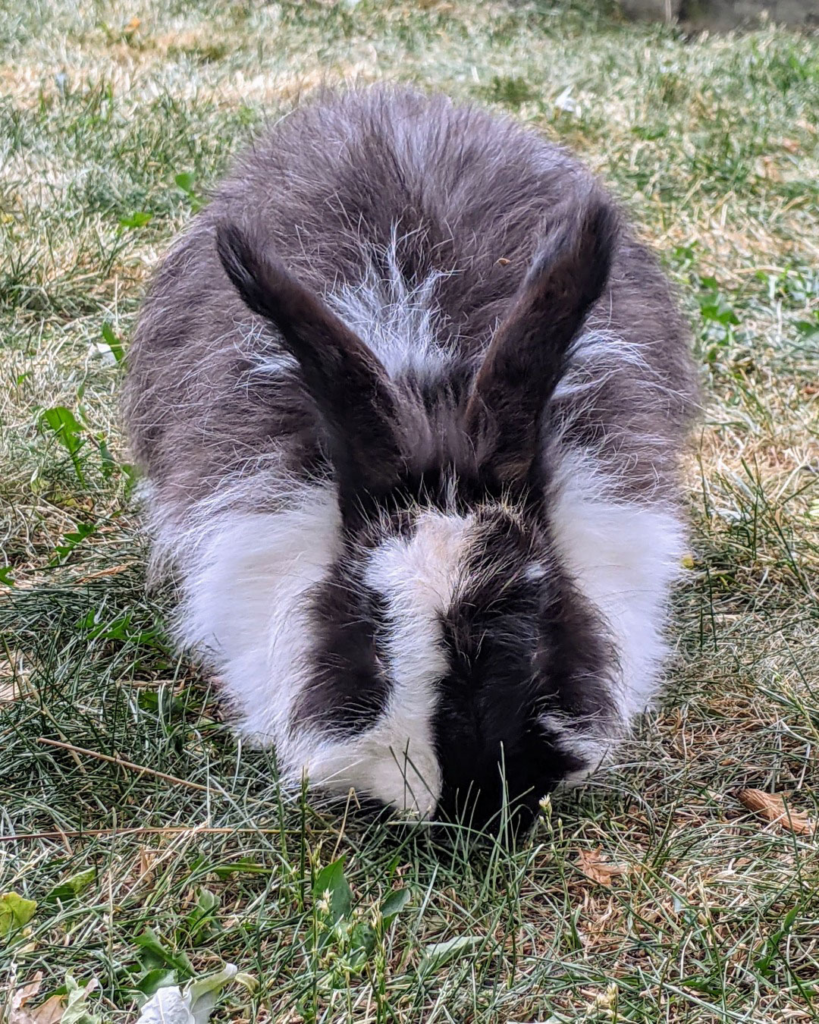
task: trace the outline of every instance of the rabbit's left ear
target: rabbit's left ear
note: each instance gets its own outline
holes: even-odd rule
[[[273,323],[284,345],[299,363],[302,379],[323,420],[342,498],[353,497],[362,492],[388,489],[404,464],[397,431],[397,401],[386,370],[371,350],[317,297],[284,268],[262,241],[229,222],[217,227],[216,247],[225,272],[250,310]]]
[[[609,202],[598,193],[594,192],[560,214],[543,243],[507,317],[494,336],[478,374],[466,411],[466,426],[481,460],[481,467],[499,482],[513,484],[527,480],[537,455],[540,424],[545,407],[565,371],[569,347],[607,283],[618,233],[618,215]]]

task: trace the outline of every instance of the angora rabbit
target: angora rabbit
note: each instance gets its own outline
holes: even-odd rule
[[[657,690],[667,598],[683,550],[677,463],[697,396],[687,334],[656,261],[624,224],[612,200],[572,156],[508,120],[409,91],[377,89],[324,97],[284,118],[243,155],[160,267],[144,306],[129,359],[126,411],[136,457],[145,476],[156,565],[172,570],[180,591],[177,636],[218,677],[238,733],[257,744],[274,745],[284,779],[336,794],[349,792],[433,818],[464,816],[484,827],[507,800],[530,818],[544,794],[593,770]]]

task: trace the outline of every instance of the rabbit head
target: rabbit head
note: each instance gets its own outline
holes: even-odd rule
[[[461,373],[449,376],[444,397],[391,377],[371,349],[252,235],[231,222],[217,226],[217,248],[223,267],[247,306],[271,325],[284,348],[297,362],[302,385],[314,405],[338,496],[339,536],[336,559],[308,596],[314,633],[309,670],[289,714],[290,746],[279,756],[330,790],[350,789],[390,806],[409,807],[426,816],[463,818],[485,827],[507,806],[525,820],[535,813],[540,799],[564,779],[593,768],[615,713],[609,687],[611,652],[601,623],[562,563],[548,523],[550,464],[542,432],[551,398],[566,369],[573,344],[591,308],[605,290],[618,233],[617,216],[605,199],[592,191],[555,217],[505,317],[482,356],[464,360]]]

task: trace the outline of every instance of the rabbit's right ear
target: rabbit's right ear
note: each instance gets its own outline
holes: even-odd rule
[[[401,470],[402,456],[396,430],[396,400],[386,370],[369,348],[315,296],[270,255],[263,244],[257,243],[233,223],[221,223],[216,230],[216,248],[226,273],[249,309],[273,323],[285,346],[299,364],[304,382],[322,417],[330,440],[330,454],[342,493],[387,490]]]
[[[594,190],[556,214],[505,320],[499,326],[476,378],[466,411],[466,427],[480,459],[482,470],[504,484],[513,484],[525,481],[537,460],[540,426],[544,409],[566,369],[571,343],[581,329],[592,305],[599,299],[607,283],[618,236],[619,217],[606,198]]]

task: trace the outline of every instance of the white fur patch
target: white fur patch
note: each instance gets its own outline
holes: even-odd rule
[[[442,645],[440,616],[453,602],[472,518],[425,512],[419,519],[415,533],[408,539],[395,536],[373,551],[366,568],[366,584],[385,598],[390,626],[385,642],[388,663],[387,671],[394,684],[386,711],[374,729],[344,745],[360,758],[341,773],[348,785],[360,787],[383,801],[399,808],[410,808],[422,815],[432,814],[440,794],[441,778],[433,743],[431,720],[436,704],[435,684],[447,672],[447,660]],[[337,748],[327,755],[327,767],[336,763],[342,752]]]
[[[357,286],[344,286],[326,296],[327,303],[334,311],[376,354],[390,376],[397,377],[408,372],[421,379],[440,376],[451,355],[437,340],[437,327],[440,314],[434,303],[434,289],[442,273],[434,273],[415,286],[410,286],[401,272],[396,254],[397,238],[394,233],[390,246],[381,254],[387,268],[387,276],[380,273],[368,252],[361,253],[367,270]]]
[[[229,511],[216,518],[192,555],[183,584],[184,601],[180,610],[179,636],[184,643],[206,653],[239,717],[238,730],[253,742],[264,744],[275,742],[284,761],[289,761],[287,735],[290,710],[303,685],[305,661],[312,641],[307,614],[308,594],[324,577],[337,552],[339,516],[335,495],[330,488],[306,488],[302,500],[293,507],[274,513],[242,513]]]
[[[559,552],[581,591],[601,614],[618,652],[614,698],[624,727],[650,704],[658,688],[658,671],[666,651],[663,635],[670,586],[678,572],[683,548],[684,531],[678,517],[664,505],[631,503],[608,496],[605,477],[595,467],[593,460],[577,452],[564,454],[555,478],[550,515],[553,533]],[[577,753],[599,761],[616,736],[570,736],[563,722],[549,723],[560,731],[562,727],[568,750],[574,742]]]
[[[237,730],[252,743],[275,746],[284,778],[296,785],[306,773],[312,785],[341,794],[352,788],[400,808],[431,815],[440,794],[441,779],[431,731],[431,718],[435,705],[435,684],[447,671],[439,617],[453,601],[471,519],[430,512],[422,514],[412,538],[392,537],[370,554],[365,569],[366,583],[385,598],[390,626],[385,642],[388,672],[393,684],[388,706],[374,727],[351,739],[335,738],[308,727],[291,730],[291,712],[303,688],[314,637],[308,614],[310,596],[338,555],[339,516],[335,494],[330,488],[312,487],[280,512],[252,513],[220,508],[198,534],[192,528],[162,537],[165,548],[172,547],[183,572],[183,596],[177,633],[181,642],[200,652],[219,676],[225,694],[237,716]]]

